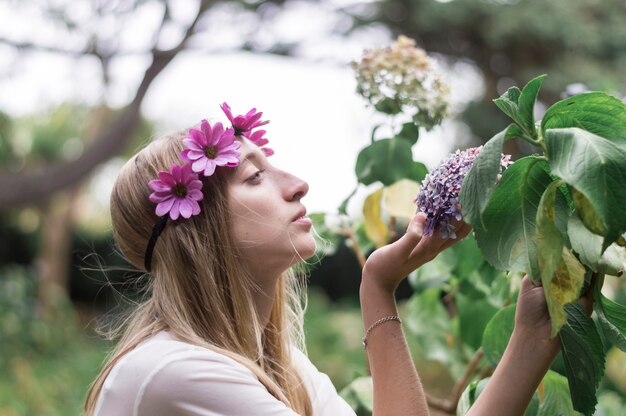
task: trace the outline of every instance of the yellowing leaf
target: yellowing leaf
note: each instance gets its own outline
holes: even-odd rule
[[[583,266],[567,248],[563,246],[562,256],[552,279],[549,283],[543,280],[546,299],[552,324],[551,336],[554,337],[559,331],[566,321],[566,313],[564,307],[567,304],[576,301],[579,297],[580,291],[584,283],[584,276],[585,270]]]
[[[409,179],[402,179],[385,188],[383,192],[383,198],[385,210],[392,216],[400,218],[412,219],[415,215],[416,211],[415,199],[420,187],[419,183]]]
[[[381,202],[383,194],[383,189],[379,189],[367,197],[364,202],[363,210],[365,225],[365,231],[367,236],[377,247],[381,247],[387,243],[388,235],[388,230],[386,225],[381,218]]]
[[[605,236],[607,231],[606,228],[596,213],[595,209],[587,198],[581,193],[574,188],[572,188],[572,197],[574,206],[576,209],[576,213],[583,223],[589,230],[598,235]]]

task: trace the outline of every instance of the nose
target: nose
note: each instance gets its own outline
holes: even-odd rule
[[[298,201],[304,197],[308,193],[309,187],[308,183],[292,174],[284,172],[285,177],[284,196],[286,200],[291,201]]]

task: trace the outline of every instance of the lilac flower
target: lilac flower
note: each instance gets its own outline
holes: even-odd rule
[[[234,132],[231,128],[224,130],[223,125],[218,122],[212,127],[206,120],[202,120],[201,125],[201,130],[194,129],[190,129],[188,138],[183,139],[183,143],[186,147],[181,153],[181,159],[186,162],[191,163],[191,167],[194,172],[203,172],[203,176],[211,176],[214,172],[217,166],[224,166],[233,167],[239,164],[240,153],[238,150],[240,146],[239,142],[235,140]]]
[[[149,196],[150,201],[157,204],[155,211],[156,215],[160,217],[168,214],[172,220],[176,220],[181,216],[187,219],[200,213],[200,207],[198,203],[203,197],[202,190],[202,183],[198,178],[198,174],[193,172],[189,163],[182,166],[173,164],[169,172],[162,171],[158,173],[159,179],[150,180],[149,185],[154,192]]]
[[[424,229],[424,235],[431,236],[436,228],[440,229],[442,238],[456,238],[456,231],[452,222],[462,220],[461,209],[458,199],[463,180],[469,171],[475,159],[483,148],[482,146],[462,151],[458,150],[442,162],[440,166],[428,174],[422,182],[422,186],[415,201],[419,212],[427,213]],[[502,155],[501,162],[501,172],[511,164],[510,155]]]
[[[230,106],[225,102],[220,106],[231,123],[236,135],[241,135],[252,130],[253,129],[269,123],[269,121],[264,121],[260,120],[263,114],[262,112],[257,112],[256,108],[252,108],[246,115],[233,116]]]

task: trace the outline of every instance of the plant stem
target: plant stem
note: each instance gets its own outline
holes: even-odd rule
[[[455,410],[457,406],[463,392],[472,375],[477,368],[484,355],[482,347],[480,347],[475,354],[469,363],[463,375],[457,382],[454,387],[452,391],[452,401],[453,407]]]
[[[364,254],[356,238],[352,229],[345,223],[342,230],[343,235],[347,237],[351,241],[353,250],[355,254],[362,270],[365,265],[366,259]]]

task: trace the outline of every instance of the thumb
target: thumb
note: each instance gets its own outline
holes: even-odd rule
[[[394,243],[402,254],[407,257],[410,255],[413,250],[422,239],[424,226],[427,217],[425,213],[419,212],[421,213],[416,214],[408,225],[406,233]]]

